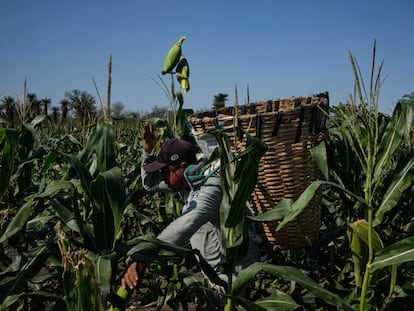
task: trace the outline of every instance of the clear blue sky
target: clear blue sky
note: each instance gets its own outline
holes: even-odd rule
[[[389,114],[401,96],[414,92],[414,28],[413,23],[414,1],[406,0],[379,1],[371,0],[313,0],[200,1],[122,0],[72,0],[68,1],[46,0],[1,0],[0,5],[1,18],[0,23],[1,44],[0,53],[0,99],[5,96],[22,97],[25,78],[30,93],[35,93],[39,98],[50,97],[54,106],[58,106],[66,91],[77,89],[98,96],[91,78],[94,77],[101,95],[106,100],[107,64],[111,53],[113,58],[112,77],[112,102],[123,102],[126,111],[149,112],[153,106],[168,107],[169,103],[163,91],[155,82],[162,69],[164,57],[170,47],[183,34],[188,38],[183,44],[183,53],[189,61],[191,90],[185,96],[185,107],[200,110],[211,108],[215,94],[224,93],[229,95],[228,106],[234,104],[234,89],[237,84],[240,104],[245,103],[248,84],[252,101],[307,95],[328,90],[332,105],[347,101],[353,90],[353,74],[348,55],[349,50],[357,60],[368,88],[371,66],[373,42],[377,40],[377,63],[384,61],[382,76],[385,80],[381,89],[380,110]]]

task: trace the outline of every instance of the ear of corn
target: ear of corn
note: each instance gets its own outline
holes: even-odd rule
[[[183,41],[187,38],[183,35],[170,49],[167,54],[164,61],[164,65],[163,67],[162,74],[170,73],[178,63],[180,59],[181,55],[181,48]]]

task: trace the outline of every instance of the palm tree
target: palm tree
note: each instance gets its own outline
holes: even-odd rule
[[[77,118],[80,123],[81,133],[81,138],[84,142],[87,139],[88,127],[94,123],[97,115],[96,102],[95,98],[91,95],[84,91],[82,91],[75,89],[70,92],[66,92],[65,95],[70,105],[74,110]]]
[[[112,106],[112,110],[113,116],[115,119],[121,117],[122,113],[124,109],[124,107],[123,103],[119,102],[117,102]]]
[[[67,117],[69,109],[70,104],[67,98],[65,98],[60,101],[61,115],[61,119],[60,121],[61,125],[63,124]]]
[[[47,117],[48,113],[48,107],[51,103],[51,99],[47,97],[45,97],[40,100],[40,104],[44,105],[43,106],[43,112]]]
[[[65,96],[70,104],[70,105],[75,111],[76,117],[83,121],[83,122],[92,119],[96,114],[96,101],[94,97],[86,92],[78,90],[79,89],[75,89],[70,92],[65,92]]]
[[[215,95],[214,98],[213,105],[213,109],[217,109],[216,110],[220,108],[225,107],[225,103],[228,99],[228,94],[218,93],[220,94]]]
[[[59,108],[57,107],[52,107],[52,116],[53,124],[56,124],[54,125],[58,124],[58,114]]]
[[[30,119],[31,118],[33,118],[40,114],[40,102],[37,98],[36,94],[32,93],[28,93],[27,96],[27,105],[29,108]]]
[[[5,114],[10,123],[10,125],[13,129],[14,125],[14,116],[16,109],[17,104],[14,98],[10,96],[5,96],[1,101],[0,110],[3,110],[4,108]]]

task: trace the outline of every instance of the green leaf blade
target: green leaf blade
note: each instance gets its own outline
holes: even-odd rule
[[[402,263],[410,261],[414,261],[414,237],[410,237],[403,240],[397,242],[385,248],[381,251],[377,253],[370,267],[370,272],[372,273],[379,269],[392,265],[398,265]]]

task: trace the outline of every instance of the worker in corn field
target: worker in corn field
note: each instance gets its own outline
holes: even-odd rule
[[[183,246],[190,241],[192,249],[198,249],[201,255],[217,273],[222,280],[227,281],[227,276],[221,272],[221,266],[225,261],[225,252],[221,244],[219,211],[222,198],[222,192],[218,167],[204,170],[200,177],[198,173],[202,164],[197,162],[196,150],[188,141],[181,139],[174,139],[163,142],[157,156],[150,155],[159,138],[155,134],[152,124],[148,123],[144,126],[143,139],[142,182],[145,189],[152,192],[161,191],[178,191],[184,204],[181,215],[171,223],[156,237],[161,240]],[[139,252],[132,255],[132,262],[129,266],[121,281],[122,287],[132,289],[139,284],[139,278],[146,264],[149,256]],[[261,239],[253,226],[249,232],[249,242],[247,254],[236,268],[235,274],[245,267],[260,259],[260,249]]]

